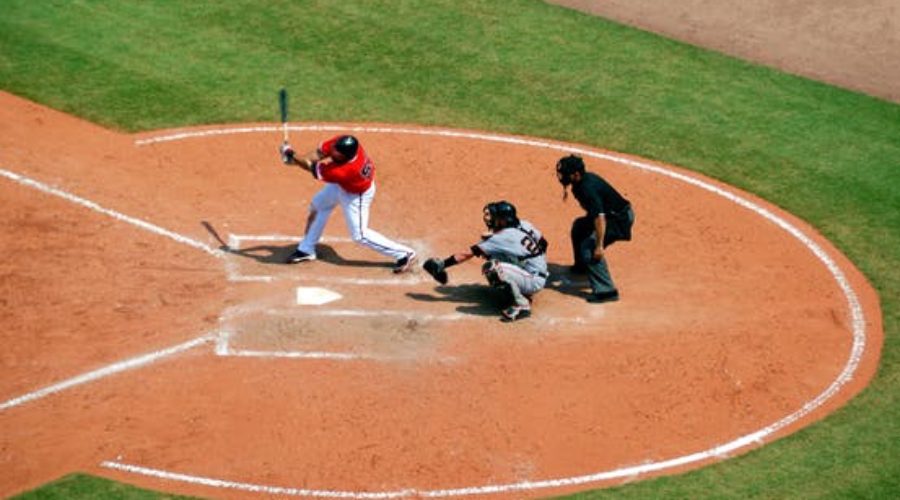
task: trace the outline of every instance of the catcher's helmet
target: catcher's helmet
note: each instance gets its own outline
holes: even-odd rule
[[[520,224],[517,216],[516,209],[512,204],[506,201],[499,201],[486,204],[483,210],[484,216],[484,222],[489,230],[496,230],[509,227],[516,227]]]
[[[574,173],[584,174],[585,170],[585,165],[582,158],[573,154],[568,156],[561,158],[556,165],[557,177],[560,183],[564,186],[571,184],[572,180],[571,178]]]
[[[345,135],[339,137],[334,144],[333,148],[338,152],[349,160],[356,156],[359,146],[358,140],[353,135]]]

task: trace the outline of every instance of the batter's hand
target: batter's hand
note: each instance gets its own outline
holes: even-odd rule
[[[598,262],[604,259],[605,254],[603,249],[602,246],[598,245],[594,250],[592,257],[593,261]]]
[[[437,258],[429,258],[423,265],[424,270],[429,274],[439,283],[443,285],[448,282],[448,276],[443,261]]]
[[[294,158],[295,152],[289,143],[285,142],[280,146],[279,150],[281,157],[283,163],[288,165],[294,162]]]

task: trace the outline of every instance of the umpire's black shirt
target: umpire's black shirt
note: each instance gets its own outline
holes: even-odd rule
[[[629,201],[619,194],[609,183],[599,176],[591,172],[583,172],[580,182],[572,184],[572,193],[582,207],[591,218],[595,218],[600,214],[617,214],[625,210],[629,205]]]

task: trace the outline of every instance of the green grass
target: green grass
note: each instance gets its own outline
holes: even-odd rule
[[[164,494],[157,492],[142,489],[105,479],[82,474],[72,474],[37,489],[12,497],[17,500],[69,500],[73,499],[110,500],[186,500],[192,497]]]
[[[410,0],[184,2],[180,1],[49,1],[3,0],[0,18],[0,88],[114,128],[130,131],[209,123],[276,121],[275,91],[284,85],[291,93],[293,121],[371,121],[438,125],[531,135],[594,145],[684,166],[756,193],[814,224],[864,271],[882,296],[886,337],[880,369],[872,385],[846,407],[819,424],[742,457],[676,477],[668,477],[584,495],[588,497],[742,497],[883,498],[900,496],[900,353],[900,115],[898,105],[770,70],[536,1]],[[94,481],[81,475],[72,481]]]

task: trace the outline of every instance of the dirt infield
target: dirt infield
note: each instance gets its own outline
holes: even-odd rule
[[[372,226],[415,247],[423,256],[447,254],[471,244],[482,230],[481,207],[487,201],[507,198],[550,239],[551,286],[537,296],[532,319],[503,325],[473,263],[452,269],[450,286],[438,287],[421,271],[396,277],[382,258],[349,243],[339,215],[330,222],[319,261],[297,266],[280,265],[301,230],[307,203],[319,186],[306,174],[280,165],[275,151],[281,131],[268,123],[124,136],[0,92],[0,188],[3,231],[0,282],[3,380],[0,384],[0,495],[11,495],[73,471],[85,471],[165,491],[225,498],[265,495],[485,496],[533,498],[696,468],[774,440],[828,414],[858,392],[874,373],[881,345],[881,315],[876,294],[854,266],[805,223],[746,193],[679,169],[580,146],[469,132],[368,124],[298,127],[290,132],[301,150],[339,130],[354,130],[379,165],[378,197],[373,207]],[[636,204],[635,241],[610,247],[611,267],[624,295],[621,303],[587,305],[584,282],[567,274],[569,222],[579,211],[573,199],[564,204],[552,168],[559,156],[572,149],[587,156],[589,167],[611,179]],[[298,289],[325,288],[341,297],[319,306],[297,304]],[[204,221],[233,249],[224,253]],[[504,156],[501,175],[485,166]]]
[[[736,0],[684,0],[677,2],[654,0],[548,0],[548,2],[566,6],[690,43],[802,76],[900,103],[900,40],[900,4],[893,0],[848,1],[844,0],[758,0],[751,2]]]

